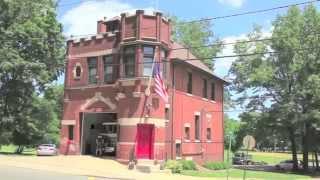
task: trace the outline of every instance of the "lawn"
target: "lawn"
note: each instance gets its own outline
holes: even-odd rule
[[[17,146],[13,145],[4,145],[0,147],[0,154],[15,154],[15,152],[17,148]],[[35,149],[36,148],[26,148],[25,146],[24,150],[21,155],[34,155],[36,154]]]
[[[273,165],[277,164],[282,161],[287,160],[288,160],[292,159],[292,155],[291,153],[283,152],[259,152],[249,151],[249,155],[253,155],[252,156],[253,161],[258,162],[264,161],[265,162],[269,164],[269,165]],[[225,161],[227,161],[227,152],[226,150],[224,154],[225,158]],[[302,160],[302,154],[298,154],[298,159],[301,160]],[[230,162],[232,162],[232,158],[233,154],[231,152],[230,158]],[[312,159],[311,155],[310,153],[309,157],[310,161]]]
[[[268,179],[272,180],[277,179],[291,179],[310,179],[311,177],[309,176],[292,174],[290,173],[281,173],[269,172],[257,171],[253,171],[247,170],[246,173],[246,177],[252,179]],[[182,171],[181,174],[190,176],[205,177],[215,177],[219,178],[228,176],[227,175],[226,170],[218,170],[214,171],[210,171],[206,172],[200,171]],[[235,169],[230,169],[229,172],[229,177],[238,179],[243,177],[243,170]]]
[[[255,161],[259,162],[263,161],[271,165],[275,165],[284,160],[292,159],[292,154],[288,153],[282,153],[264,152],[249,152],[250,156],[251,154],[254,162]]]

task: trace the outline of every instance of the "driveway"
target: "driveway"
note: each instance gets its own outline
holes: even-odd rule
[[[0,175],[1,179],[8,180],[57,180],[88,180],[88,177],[82,176],[72,175],[54,172],[47,171],[41,170],[36,170],[32,169],[9,166],[0,165]]]
[[[14,174],[19,172],[20,168],[28,169],[26,173],[31,172],[29,174],[35,173],[37,171],[41,175],[49,174],[50,175],[64,176],[71,175],[70,177],[77,177],[81,178],[86,177],[96,177],[89,179],[96,180],[108,179],[133,180],[133,179],[140,180],[157,180],[157,179],[161,180],[165,179],[166,180],[198,180],[213,179],[211,178],[203,178],[187,176],[178,175],[174,174],[156,173],[152,173],[148,174],[139,172],[134,170],[128,170],[127,166],[119,163],[115,160],[98,158],[90,156],[58,156],[48,157],[28,156],[0,155],[0,168],[8,166],[19,168],[11,171]],[[2,174],[0,174],[1,180],[2,178]],[[43,178],[47,180],[49,178]]]

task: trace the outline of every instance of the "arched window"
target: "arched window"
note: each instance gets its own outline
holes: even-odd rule
[[[78,66],[76,68],[76,77],[80,77],[81,75],[81,68],[82,67]]]
[[[82,67],[80,63],[77,63],[74,68],[73,71],[73,75],[74,79],[80,79],[82,75]]]

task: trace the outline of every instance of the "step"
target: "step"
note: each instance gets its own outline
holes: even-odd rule
[[[162,166],[159,164],[163,162],[158,160],[156,165],[154,160],[146,159],[139,159],[136,164],[135,169],[140,172],[149,173],[167,173],[169,172],[166,170],[160,170],[160,166]],[[170,174],[172,172],[170,171],[169,171]]]

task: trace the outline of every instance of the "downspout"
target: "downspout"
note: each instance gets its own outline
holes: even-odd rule
[[[222,140],[223,138],[222,143],[222,152],[223,152],[222,156],[223,160],[222,158],[223,162],[225,160],[224,157],[224,152],[225,154],[224,150],[224,146],[225,148],[224,143],[225,132],[224,125],[224,84],[222,84],[222,132],[223,130],[222,135]],[[229,163],[230,157],[227,157],[229,158],[228,161]],[[231,139],[231,135],[229,138]]]
[[[174,106],[173,106],[175,90],[175,74],[174,63],[172,63],[172,89],[171,104],[171,158],[173,161],[173,149],[174,149],[173,145],[174,145],[173,140],[174,138],[173,139],[174,134],[173,119],[174,119],[173,112],[174,112],[173,109]]]
[[[203,143],[205,138],[203,137],[207,134],[203,134],[206,132],[203,131],[203,127],[205,119],[204,117],[206,113],[205,114],[205,109],[203,108],[201,109],[200,118],[200,149],[201,157],[203,160],[204,152],[203,147]]]

